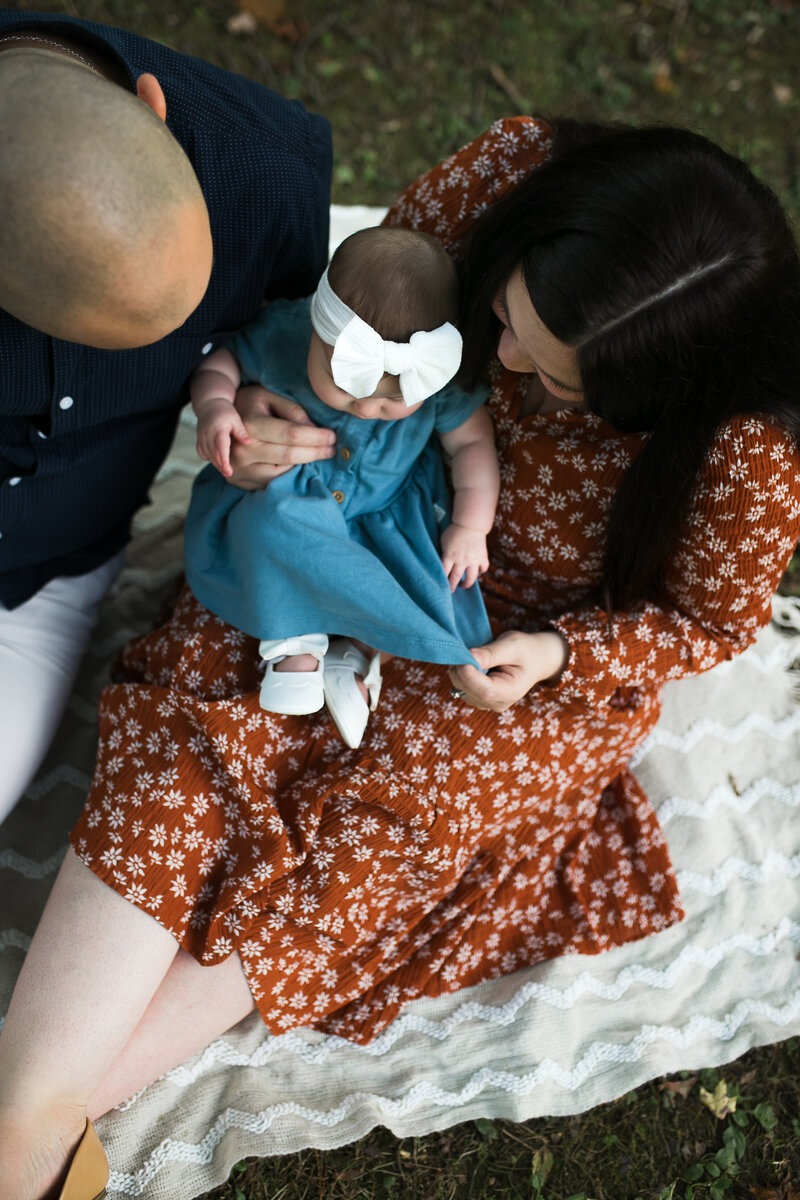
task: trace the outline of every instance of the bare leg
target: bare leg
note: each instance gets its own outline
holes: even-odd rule
[[[0,1039],[0,1195],[38,1198],[57,1179],[84,1129],[87,1102],[125,1045],[177,953],[177,942],[155,922],[105,885],[69,849],[20,974]]]
[[[311,655],[304,655],[292,655],[284,658],[273,667],[276,672],[313,672],[319,669],[319,661]]]
[[[374,649],[363,642],[355,639],[351,639],[354,645],[365,654],[369,661],[375,653]],[[356,682],[363,699],[369,704],[369,697],[367,688],[362,675],[356,675]],[[381,658],[382,663],[391,656],[384,656],[382,653]]]
[[[316,659],[310,655],[296,655],[287,657],[275,665],[274,670],[278,672],[312,672],[318,669],[319,665]],[[361,675],[356,675],[356,682],[364,700],[368,703],[368,691]],[[363,643],[351,639],[355,645],[370,657],[376,652]]]
[[[151,918],[102,883],[70,850],[59,874],[20,975],[0,1040],[0,1195],[22,1200],[39,1200],[58,1179],[82,1134],[90,1099],[94,1114],[137,1089],[247,1014],[242,994],[243,976],[227,964],[198,970],[218,972],[218,991],[225,993],[224,980],[234,980],[233,1018],[225,1026],[227,1007],[223,1003],[219,1029],[195,998],[191,1008],[200,1025],[200,1041],[186,1028],[185,1011],[178,1021],[174,1007],[182,999],[187,1003],[186,984],[198,976],[179,965],[162,1002],[153,1000],[178,952],[177,942]],[[162,1063],[151,1057],[138,1075],[131,1061],[145,1036],[158,1036],[164,1050],[169,1042],[166,1033],[156,1031],[163,1021],[171,1022],[171,1035],[181,1034],[177,1059],[173,1053]]]
[[[202,966],[180,949],[166,976],[125,1048],[89,1101],[88,1116],[94,1120],[220,1036],[254,1010],[255,1004],[237,953],[216,966]]]

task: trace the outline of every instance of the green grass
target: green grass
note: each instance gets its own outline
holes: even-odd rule
[[[226,31],[236,4],[182,0],[42,0],[15,4],[118,24],[252,77],[326,115],[333,123],[335,142],[334,201],[387,205],[410,180],[502,116],[524,111],[602,119],[672,122],[698,128],[746,158],[777,191],[800,224],[800,14],[793,0],[478,0],[342,0],[301,0],[287,8],[286,36],[277,36],[264,26],[245,36]],[[573,1117],[514,1122],[471,1122],[428,1137],[401,1140],[380,1128],[350,1147],[240,1164],[214,1200],[501,1200],[738,1200],[793,1200],[800,1188],[800,1038],[759,1049],[719,1071],[704,1071],[686,1098],[653,1082],[607,1105]],[[712,1090],[721,1078],[739,1099],[735,1114],[718,1120],[699,1100],[700,1085]],[[796,556],[784,589],[800,595],[800,559]],[[254,11],[265,11],[265,0],[246,0]]]
[[[39,7],[126,26],[175,47],[252,77],[330,117],[335,139],[334,200],[343,203],[389,203],[408,181],[502,116],[524,111],[605,119],[680,123],[704,131],[747,159],[776,188],[796,218],[800,217],[800,81],[800,18],[793,0],[400,0],[286,0],[285,35],[277,36],[264,24],[251,34],[228,33],[227,22],[238,10],[233,0],[198,4],[183,0],[70,0],[49,3],[14,4],[14,8]],[[242,0],[254,12],[273,10],[280,0]]]
[[[720,1200],[724,1197],[763,1200],[797,1200],[791,1180],[800,1180],[800,1038],[754,1050],[722,1069],[682,1073],[673,1080],[691,1087],[687,1097],[654,1081],[614,1101],[577,1116],[531,1120],[522,1124],[503,1121],[474,1120],[428,1137],[399,1140],[380,1128],[350,1147],[324,1152],[310,1150],[296,1155],[238,1164],[229,1182],[211,1194],[215,1200],[455,1200]],[[736,1111],[720,1120],[700,1100],[701,1087],[711,1092],[723,1081]]]

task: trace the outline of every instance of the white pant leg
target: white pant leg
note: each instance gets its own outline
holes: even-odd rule
[[[9,611],[0,603],[0,822],[6,817],[29,784],[44,757],[57,729],[99,612],[100,603],[122,567],[124,556],[122,551],[110,561],[83,576],[55,578],[23,605]]]

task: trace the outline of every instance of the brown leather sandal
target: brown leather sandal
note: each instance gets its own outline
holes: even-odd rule
[[[106,1195],[106,1187],[109,1177],[108,1162],[102,1146],[91,1122],[87,1119],[85,1131],[76,1149],[64,1184],[59,1196],[59,1200],[102,1200]]]

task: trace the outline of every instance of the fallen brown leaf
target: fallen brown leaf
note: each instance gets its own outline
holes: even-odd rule
[[[662,60],[655,64],[653,76],[653,87],[659,94],[666,95],[672,94],[675,90],[675,84],[671,76],[671,67],[669,63]]]
[[[694,1076],[681,1081],[667,1081],[659,1084],[659,1090],[667,1090],[679,1094],[685,1099],[689,1095],[697,1080],[698,1076]]]
[[[287,41],[293,45],[297,45],[308,34],[310,27],[308,22],[302,19],[298,20],[288,18],[284,21],[276,22],[275,25],[270,27],[274,35],[285,41]]]
[[[258,22],[268,27],[276,21],[287,19],[285,0],[238,0],[239,11],[246,13]]]
[[[309,27],[308,21],[303,18],[290,17],[287,12],[285,0],[237,0],[240,14],[249,16],[276,36],[293,44],[297,43],[308,33]]]
[[[348,1182],[358,1180],[361,1176],[362,1172],[359,1167],[349,1167],[340,1172],[336,1179],[343,1181]]]

